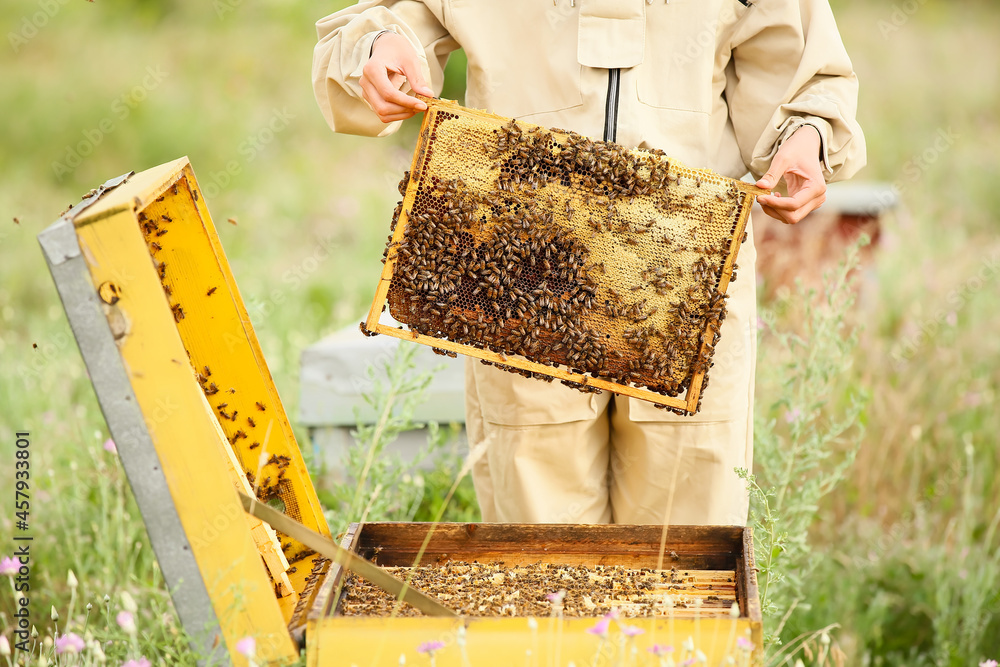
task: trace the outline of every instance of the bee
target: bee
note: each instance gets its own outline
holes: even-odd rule
[[[168,222],[172,222],[173,221],[172,218],[165,214],[164,214],[160,216],[164,221]]]
[[[217,289],[217,287],[212,287],[207,291],[206,296],[211,296]]]
[[[153,252],[157,252],[161,250],[162,249],[159,243],[155,242],[151,242],[150,245],[151,249]]]
[[[209,366],[205,365],[203,368],[204,375],[207,377],[211,377],[212,374]]]
[[[158,229],[155,234],[156,237],[160,237],[164,235],[169,231],[165,229]]]
[[[165,293],[168,297],[172,295],[172,289],[169,285],[163,284],[163,289]]]
[[[221,410],[229,405],[226,403],[225,402],[220,404],[217,407],[217,409]]]
[[[229,394],[234,394],[236,393],[236,389],[234,388],[229,388],[228,391]]]
[[[231,419],[232,421],[236,421],[238,413],[238,410],[234,410],[233,415],[232,413]]]
[[[220,408],[219,407],[219,412],[221,416],[227,419],[230,419],[231,417],[226,411]]]
[[[173,195],[177,195],[178,194],[177,185],[178,184],[174,183],[171,189]]]
[[[193,196],[194,201],[196,202],[199,200],[199,196],[198,191],[195,189],[191,191]]]
[[[161,196],[155,199],[156,202],[160,202],[164,201],[165,197],[166,196]]]
[[[180,304],[173,304],[171,307],[175,321],[178,322],[184,319],[185,315],[183,309]]]
[[[262,412],[266,410],[266,406],[262,403],[260,402],[256,402],[256,406],[258,410]]]
[[[157,264],[158,274],[159,272],[159,277],[162,281],[165,277],[166,267],[166,262],[161,262]]]
[[[213,381],[204,391],[206,395],[212,395],[217,394],[219,390],[215,383]]]
[[[256,449],[256,448],[260,447],[260,443],[255,441],[249,447],[250,450]]]

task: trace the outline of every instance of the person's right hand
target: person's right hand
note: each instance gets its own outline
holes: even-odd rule
[[[433,92],[423,78],[418,55],[406,38],[395,33],[387,32],[380,35],[374,42],[370,59],[364,67],[360,82],[363,92],[363,96],[382,122],[387,123],[406,119],[427,109],[426,104],[418,99],[402,92],[400,88],[405,78],[413,91],[432,98]]]

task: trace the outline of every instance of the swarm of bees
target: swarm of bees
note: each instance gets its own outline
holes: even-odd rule
[[[405,218],[405,231],[395,242],[391,233],[382,261],[391,262],[392,280],[387,299],[392,316],[416,332],[504,355],[519,355],[536,362],[624,385],[634,385],[674,398],[687,390],[695,376],[706,373],[726,314],[724,289],[719,286],[726,263],[739,247],[734,237],[741,212],[753,200],[732,181],[707,171],[686,169],[657,150],[630,150],[563,130],[549,130],[512,121],[492,124],[438,109],[421,136],[416,173],[406,172],[398,187],[404,198],[393,213],[392,230]],[[508,371],[550,381],[550,376],[484,360]],[[582,391],[599,391],[585,382],[563,382]]]
[[[698,605],[704,616],[728,614],[735,597],[734,577],[721,578],[714,571],[685,571],[598,565],[594,567],[537,563],[508,566],[501,563],[484,563],[447,560],[433,565],[417,567],[385,567],[387,571],[402,579],[408,579],[414,587],[430,595],[464,616],[490,616],[543,617],[552,615],[554,602],[547,595],[561,590],[566,592],[559,604],[564,617],[597,617],[616,609],[623,616],[635,617],[662,614],[666,609],[666,597],[670,596],[673,609]],[[344,616],[387,616],[393,613],[395,598],[360,578],[349,574],[337,609]],[[398,616],[422,616],[420,611],[404,603],[398,611]]]

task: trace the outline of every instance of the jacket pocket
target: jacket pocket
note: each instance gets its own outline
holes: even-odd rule
[[[595,418],[598,413],[594,395],[586,394],[562,385],[556,380],[551,383],[525,377],[482,364],[476,359],[465,362],[471,364],[473,379],[484,421],[502,426],[526,426],[567,423]]]
[[[718,37],[748,9],[739,0],[673,0],[668,3],[656,3],[646,8],[647,34],[644,60],[637,74],[637,96],[640,102],[649,106],[667,109],[708,113],[712,111]]]
[[[501,115],[515,118],[574,107],[583,104],[581,89],[581,67],[577,60],[577,36],[578,8],[530,0],[506,0],[499,2],[488,0],[451,0],[448,29],[465,50],[468,61],[466,99],[467,106],[482,108]]]

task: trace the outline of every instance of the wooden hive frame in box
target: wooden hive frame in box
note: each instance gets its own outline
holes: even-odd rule
[[[468,627],[468,647],[477,665],[508,664],[536,641],[522,619],[356,618],[340,616],[338,595],[345,573],[336,565],[242,512],[238,491],[253,495],[328,538],[326,521],[190,164],[186,158],[106,182],[38,236],[180,619],[198,649],[215,663],[247,663],[234,647],[243,636],[255,637],[258,663],[285,664],[295,661],[304,646],[310,667],[341,665],[352,655],[358,664],[396,664],[400,653],[414,653],[417,643]],[[342,545],[369,558],[377,552],[386,564],[413,565],[424,542],[423,562],[467,558],[515,563],[531,561],[654,566],[668,554],[672,567],[732,573],[729,590],[739,605],[739,618],[707,611],[691,617],[637,619],[633,622],[653,636],[666,637],[665,622],[679,642],[685,632],[706,639],[702,646],[711,659],[732,651],[733,637],[748,631],[760,649],[760,616],[749,531],[736,527],[670,527],[669,540],[657,526],[510,526],[479,524],[372,524],[350,527]],[[544,640],[534,653],[539,656],[592,654],[592,636],[578,632],[597,619],[576,618],[565,621],[566,641]],[[461,664],[455,652],[441,654],[439,665]]]
[[[594,141],[568,131],[538,127],[444,101],[429,99],[411,169],[399,186],[404,197],[396,211],[380,282],[363,330],[421,342],[447,354],[462,353],[509,370],[548,381],[555,379],[584,391],[607,390],[646,400],[684,415],[697,412],[725,312],[725,299],[755,195],[765,191],[707,170],[687,168],[656,150],[628,150],[614,143]],[[385,307],[407,330],[379,323]]]

